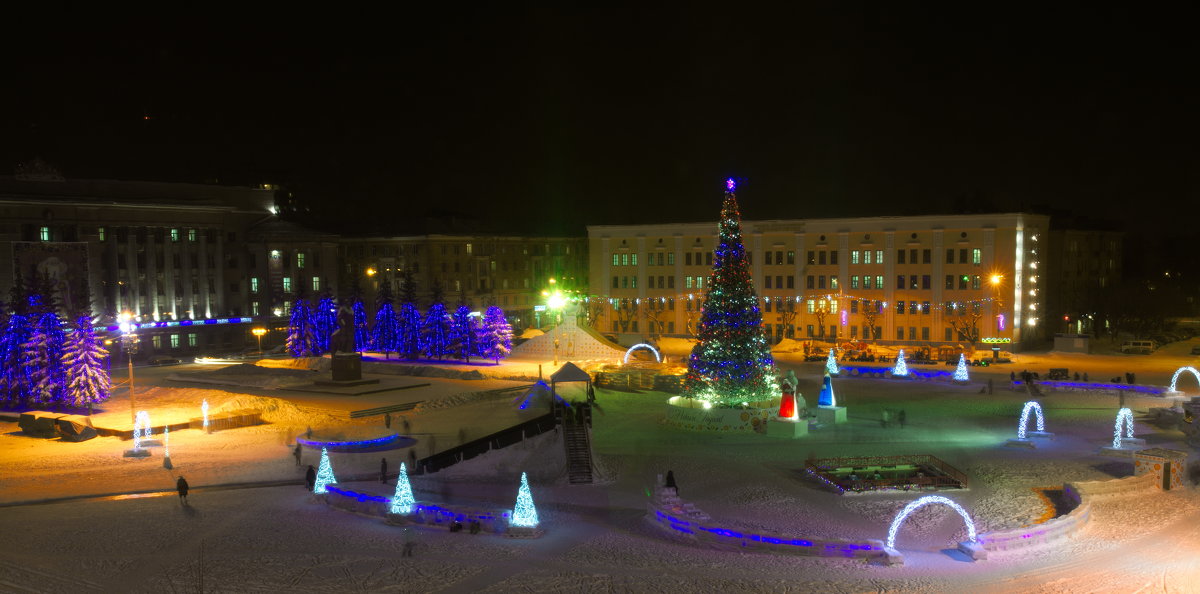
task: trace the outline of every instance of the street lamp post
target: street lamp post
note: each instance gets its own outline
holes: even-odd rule
[[[262,342],[262,336],[267,333],[267,328],[257,327],[251,330],[252,334],[257,337],[258,344],[258,348],[260,359],[263,357]]]
[[[1004,318],[1001,286],[1003,279],[1003,275],[998,273],[993,273],[990,278],[989,281],[993,291],[993,305],[996,312],[995,317],[998,338],[1003,331],[1003,320]],[[999,350],[999,346],[992,346],[992,353],[993,360],[998,360]]]
[[[128,312],[123,312],[119,317],[119,327],[122,334],[123,346],[126,350],[128,362],[128,372],[129,394],[131,417],[131,421],[136,422],[136,408],[134,398],[134,374],[132,357],[136,350],[138,341],[136,331],[138,326],[133,320],[132,314]]]

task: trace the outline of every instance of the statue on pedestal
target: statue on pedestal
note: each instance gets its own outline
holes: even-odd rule
[[[337,328],[332,334],[330,340],[330,348],[331,354],[346,353],[353,353],[357,352],[355,341],[355,332],[353,310],[347,305],[341,305],[338,312],[337,321]]]

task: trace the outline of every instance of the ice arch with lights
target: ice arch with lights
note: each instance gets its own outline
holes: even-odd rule
[[[1200,383],[1200,371],[1190,366],[1185,366],[1176,370],[1173,375],[1169,387],[1169,391],[1173,392],[1177,391],[1177,381],[1179,377],[1183,372],[1187,371],[1196,377],[1198,383]]]
[[[1036,413],[1036,426],[1038,432],[1044,432],[1045,428],[1043,411],[1039,403],[1035,401],[1030,401],[1025,404],[1020,418],[1018,430],[1018,439],[1025,439],[1026,435],[1028,422],[1031,410]]]
[[[1122,447],[1122,439],[1134,437],[1133,428],[1134,420],[1130,408],[1121,408],[1118,412],[1114,429],[1114,438],[1112,447],[1118,449]],[[1122,425],[1124,424],[1125,434],[1123,438],[1122,436]]]
[[[976,539],[976,529],[973,521],[965,509],[953,501],[945,497],[937,495],[928,495],[920,498],[909,503],[895,518],[890,526],[886,546],[894,549],[896,535],[903,522],[911,513],[924,506],[932,504],[940,504],[948,506],[955,511],[962,517],[968,532],[968,540],[973,543]]]
[[[631,355],[634,350],[641,348],[647,349],[654,355],[656,362],[661,362],[661,357],[658,351],[651,345],[643,343],[639,343],[632,346],[625,352],[624,363],[628,363]]]

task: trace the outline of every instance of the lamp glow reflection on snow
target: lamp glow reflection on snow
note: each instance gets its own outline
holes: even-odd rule
[[[1027,423],[1031,409],[1036,412],[1036,421],[1037,431],[1044,432],[1044,420],[1043,411],[1039,403],[1035,401],[1030,401],[1025,404],[1020,418],[1018,430],[1018,439],[1026,439]]]
[[[921,507],[931,504],[941,504],[951,507],[962,517],[967,528],[969,541],[974,542],[976,538],[976,529],[974,523],[965,509],[955,502],[945,497],[937,495],[929,495],[910,502],[894,519],[890,527],[886,544],[887,548],[894,548],[896,535],[900,526],[909,515]]]
[[[203,430],[207,431],[209,424],[208,414],[209,406],[206,399],[204,399],[201,406],[203,419]]]

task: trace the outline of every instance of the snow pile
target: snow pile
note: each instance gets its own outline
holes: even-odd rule
[[[261,411],[263,420],[276,424],[296,426],[307,426],[344,422],[344,418],[339,418],[333,414],[303,410],[291,402],[277,398],[260,396],[238,395],[224,401],[215,408],[215,412],[223,412],[244,409],[256,409]]]
[[[798,352],[802,353],[804,349],[804,342],[793,339],[785,338],[771,348],[772,352],[785,352],[794,353]]]
[[[549,431],[501,449],[494,449],[439,471],[431,476],[444,480],[467,481],[511,482],[523,472],[528,473],[530,479],[540,484],[567,483],[565,450],[558,431]]]

